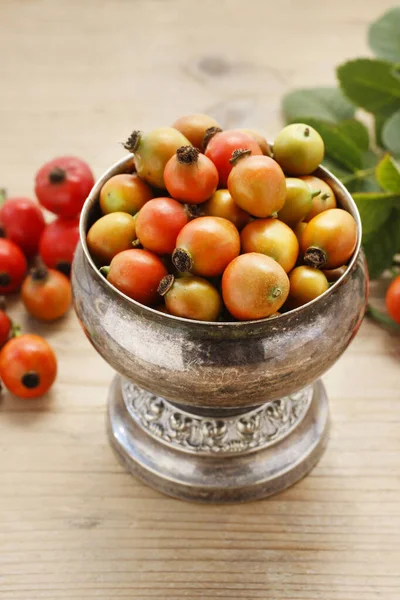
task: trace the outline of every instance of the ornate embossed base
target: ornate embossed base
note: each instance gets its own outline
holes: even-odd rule
[[[169,495],[183,499],[207,502],[237,502],[259,499],[276,493],[290,486],[307,474],[320,458],[327,441],[329,421],[328,403],[323,383],[319,381],[295,394],[263,405],[256,409],[229,416],[209,416],[187,411],[138,387],[134,383],[116,376],[110,389],[108,416],[109,437],[113,447],[127,469],[153,487]]]

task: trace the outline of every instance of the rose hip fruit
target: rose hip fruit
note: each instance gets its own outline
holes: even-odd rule
[[[277,219],[269,218],[267,219],[258,219],[251,222],[241,231],[241,236],[242,251],[245,253],[254,252],[264,254],[272,258],[278,262],[287,273],[292,270],[296,263],[299,251],[299,244],[295,234],[286,224]]]
[[[100,206],[103,214],[107,214],[115,212],[123,212],[134,215],[143,207],[145,203],[154,197],[153,191],[148,184],[135,174],[119,174],[110,178],[103,186],[100,193]]]
[[[49,322],[57,319],[64,315],[70,308],[72,301],[71,285],[69,279],[63,274],[56,270],[43,267],[39,267],[32,270],[23,282],[21,290],[21,297],[25,307],[31,315],[40,320]]]
[[[176,200],[190,204],[198,204],[207,200],[216,190],[218,183],[218,172],[211,160],[192,146],[182,146],[177,151],[170,159],[166,165],[164,173],[164,179],[167,191]]]
[[[341,209],[330,209],[317,215],[309,222],[305,228],[302,236],[301,247],[304,254],[304,262],[309,266],[317,268],[334,269],[343,265],[350,259],[356,247],[357,241],[357,228],[356,223],[351,214]]]
[[[307,183],[298,178],[286,178],[286,187],[287,189],[285,203],[281,210],[278,213],[278,218],[285,223],[292,226],[304,219],[311,209],[312,205],[312,193]],[[314,192],[319,194],[319,189]]]
[[[204,215],[220,217],[224,218],[232,222],[236,226],[239,231],[249,222],[251,218],[250,214],[243,210],[235,203],[227,189],[219,189],[212,195],[210,199],[201,206],[201,210]]]
[[[212,128],[207,131],[204,140],[205,155],[213,162],[217,169],[219,176],[219,187],[226,188],[228,178],[233,166],[230,162],[233,151],[240,149],[247,149],[253,155],[262,155],[262,150],[253,137],[247,133],[239,130],[231,130],[221,131],[217,128]]]
[[[44,338],[31,334],[16,336],[5,344],[0,353],[0,378],[8,390],[13,394],[23,399],[37,398],[47,392],[54,382],[57,374],[57,360],[54,351]]]
[[[308,303],[316,298],[326,291],[330,287],[327,279],[323,272],[317,269],[306,266],[299,266],[292,270],[289,276],[290,288],[287,305],[291,308],[296,308]]]
[[[8,341],[12,328],[12,324],[11,320],[3,309],[5,307],[5,303],[0,303],[1,307],[4,307],[0,309],[0,348]]]
[[[136,229],[135,218],[127,213],[119,212],[115,212],[104,216],[97,220],[91,227],[87,235],[87,243],[90,253],[99,261],[103,264],[108,264],[113,258],[117,254],[132,247],[132,243],[136,238]]]
[[[225,305],[232,316],[239,320],[250,320],[268,317],[276,313],[285,302],[289,292],[289,280],[284,270],[276,261],[269,257],[258,253],[248,253],[239,256],[231,262],[224,272],[222,279],[222,292]]]
[[[266,156],[249,156],[246,151],[239,151],[231,157],[234,165],[228,179],[228,189],[235,203],[244,210],[256,217],[265,218],[282,209],[286,198],[286,182],[284,174],[277,162]]]
[[[161,280],[167,275],[167,271],[163,263],[159,257],[149,251],[140,249],[131,249],[119,253],[113,259],[109,267],[102,267],[101,272],[108,278],[106,279],[120,291],[130,298],[145,305],[153,305],[160,301],[160,297],[157,290]]]
[[[37,203],[27,198],[10,198],[5,201],[0,210],[0,231],[8,239],[17,244],[27,257],[32,257],[37,254],[41,235],[45,227],[45,222],[41,208]]]
[[[25,256],[19,247],[11,241],[7,239],[0,238],[0,294],[8,294],[17,290],[20,286],[27,270],[27,262]]]
[[[338,280],[346,271],[348,266],[344,265],[343,266],[330,270],[324,270],[323,272],[329,282],[334,282]]]
[[[188,223],[189,219],[184,206],[172,198],[156,198],[148,202],[140,211],[136,218],[136,234],[140,242],[146,249],[161,255],[172,253],[175,247],[177,237],[182,228]]]
[[[308,186],[313,194],[312,204],[310,210],[303,220],[307,222],[311,220],[314,216],[329,209],[336,208],[337,205],[335,195],[333,191],[325,181],[317,177],[309,175],[309,176],[300,177]]]
[[[181,146],[190,145],[186,137],[174,128],[165,127],[157,129],[145,134],[139,131],[134,131],[124,145],[126,149],[134,154],[134,159],[137,172],[140,177],[156,188],[165,189],[164,174],[165,166],[169,160]]]
[[[206,216],[191,220],[179,233],[176,243],[176,248],[172,256],[172,260],[175,267],[179,272],[187,272],[206,277],[212,277],[221,275],[227,266],[240,253],[240,238],[238,230],[229,220],[218,217],[210,217]]]
[[[385,301],[388,312],[390,316],[396,323],[400,325],[400,277],[398,274],[393,280],[387,290],[385,297]]]
[[[179,117],[172,126],[174,128],[181,132],[189,141],[193,146],[201,150],[206,130],[210,128],[218,128],[220,127],[217,121],[213,118],[207,115],[201,114],[192,114]]]
[[[67,276],[70,275],[71,266],[76,247],[79,241],[79,218],[67,219],[58,218],[51,223],[47,225],[41,236],[39,248],[40,256],[47,267],[56,269]]]
[[[258,144],[263,154],[267,156],[272,157],[272,152],[268,143],[265,137],[263,136],[258,132],[252,129],[251,129],[244,128],[239,130],[251,136]]]
[[[48,210],[64,218],[71,218],[77,216],[80,212],[84,203],[94,184],[94,178],[91,170],[85,161],[73,156],[63,156],[48,162],[40,169],[36,175],[35,182],[35,193],[40,203]]]
[[[185,276],[180,278],[176,278],[172,275],[167,275],[161,282],[158,291],[164,298],[166,308],[168,313],[180,317],[197,320],[206,321],[216,321],[222,309],[222,300],[219,293],[211,283],[205,279],[194,276]]]
[[[324,158],[324,143],[319,133],[315,129],[305,124],[297,123],[286,126],[278,135],[274,143],[274,158],[280,165],[285,172],[291,175],[307,175],[313,172],[317,168]]]

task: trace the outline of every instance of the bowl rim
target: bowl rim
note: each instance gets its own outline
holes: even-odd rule
[[[171,322],[175,322],[186,325],[207,326],[217,328],[239,328],[274,323],[278,319],[280,323],[285,319],[302,313],[331,296],[342,285],[347,281],[358,259],[361,250],[362,230],[361,218],[357,207],[350,193],[338,178],[326,168],[320,165],[311,175],[323,178],[329,185],[333,184],[335,196],[340,195],[339,201],[341,205],[344,199],[347,205],[345,209],[354,217],[357,227],[357,244],[346,270],[325,292],[313,300],[301,306],[273,318],[269,317],[255,320],[235,321],[204,321],[189,319],[161,312],[154,308],[142,304],[126,295],[114,286],[100,273],[91,256],[86,243],[88,217],[93,205],[97,202],[100,191],[106,181],[115,175],[130,172],[126,170],[133,167],[134,153],[129,153],[112,165],[97,179],[84,204],[81,212],[79,225],[80,243],[87,261],[91,268],[104,285],[131,305],[146,313],[151,317],[155,317]],[[268,142],[272,149],[273,144]]]

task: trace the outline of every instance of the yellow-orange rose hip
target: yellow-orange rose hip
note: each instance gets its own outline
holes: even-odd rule
[[[268,156],[249,156],[247,151],[234,151],[231,161],[235,164],[228,178],[228,189],[233,199],[239,207],[256,217],[265,218],[280,210],[284,205],[286,197],[286,183],[284,174],[278,163]]]
[[[309,266],[326,269],[334,269],[347,263],[351,257],[356,247],[357,241],[357,228],[356,223],[351,214],[342,209],[330,209],[315,216],[306,226],[302,235],[301,244],[302,251],[304,252],[304,262]]]
[[[287,272],[291,271],[295,265],[298,257],[299,249],[299,244],[296,235],[289,226],[277,219],[269,218],[267,219],[258,219],[251,222],[245,227],[241,233],[241,239],[242,249],[243,253],[256,252],[267,255],[277,261],[283,268]]]
[[[275,314],[286,301],[289,291],[289,279],[282,267],[270,257],[257,253],[247,253],[239,256],[230,263],[223,274],[222,283],[222,292],[225,305],[232,316],[239,320],[248,320],[261,319]]]

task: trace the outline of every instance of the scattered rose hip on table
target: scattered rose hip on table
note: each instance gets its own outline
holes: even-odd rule
[[[57,361],[54,352],[49,344],[42,337],[31,334],[24,334],[9,340],[0,351],[0,378],[8,390],[13,394],[21,398],[37,398],[47,392],[55,380],[57,372]]]
[[[65,219],[58,218],[48,224],[43,232],[40,240],[39,249],[40,256],[47,267],[56,269],[68,276],[70,275],[71,266],[76,247],[79,241],[79,218]]]
[[[0,234],[18,245],[19,247],[27,257],[32,257],[37,254],[41,235],[45,227],[45,222],[42,211],[39,205],[28,198],[20,197],[6,199],[2,205],[0,211]]]
[[[64,218],[76,217],[80,212],[87,197],[94,184],[94,178],[91,170],[85,161],[73,156],[65,156],[54,159],[43,165],[36,175],[35,182],[35,193],[40,203],[48,210]]]
[[[43,321],[53,321],[59,318],[65,314],[71,306],[72,300],[71,284],[68,278],[57,270],[49,269],[45,267],[39,267],[33,269],[23,282],[21,290],[21,297],[27,311],[36,318]]]
[[[400,274],[394,278],[389,287],[387,291],[385,300],[387,309],[390,316],[396,323],[400,325]]]
[[[27,270],[27,262],[25,256],[19,247],[13,242],[7,239],[0,238],[0,294],[8,294],[17,291],[21,285]]]
[[[6,343],[10,336],[12,328],[12,324],[11,320],[5,311],[5,306],[1,303],[2,307],[0,310],[0,348]]]

